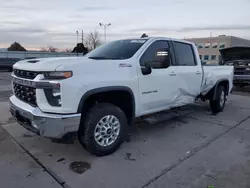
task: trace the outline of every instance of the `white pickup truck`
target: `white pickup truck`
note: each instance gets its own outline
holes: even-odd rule
[[[80,142],[89,152],[100,156],[107,155],[115,151],[122,143],[126,134],[127,126],[132,125],[135,118],[161,111],[193,103],[198,99],[209,100],[212,112],[217,113],[223,110],[226,99],[232,88],[233,72],[233,66],[202,66],[196,46],[192,43],[186,41],[167,38],[140,38],[114,41],[103,45],[82,57],[47,58],[18,61],[13,67],[13,91],[14,95],[10,97],[10,110],[12,114],[21,125],[31,131],[44,137],[60,139],[68,135],[77,133]]]

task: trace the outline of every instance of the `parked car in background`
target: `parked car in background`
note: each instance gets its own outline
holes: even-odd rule
[[[222,59],[222,64],[233,66],[234,66],[234,78],[233,82],[236,87],[242,87],[250,85],[250,47],[233,47],[229,48],[221,49],[220,51]]]
[[[0,58],[0,71],[6,71],[11,72],[13,69],[13,65],[17,62],[21,60],[34,59],[37,57],[27,57],[25,58],[21,58],[23,59],[17,58]]]
[[[38,57],[26,57],[19,60],[32,59],[36,59]]]
[[[13,65],[18,61],[21,59],[18,58],[0,58],[0,71],[10,71],[11,73]]]

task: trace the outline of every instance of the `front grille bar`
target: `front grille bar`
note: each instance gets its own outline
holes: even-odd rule
[[[24,70],[14,69],[13,71],[14,75],[18,76],[17,77],[29,79],[33,79],[39,74],[41,73],[33,71],[28,71]]]
[[[34,106],[37,106],[36,99],[36,89],[31,87],[25,86],[14,82],[13,85],[14,92],[15,96],[21,100],[30,104]]]

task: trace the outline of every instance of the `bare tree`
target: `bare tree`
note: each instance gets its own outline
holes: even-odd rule
[[[100,39],[100,34],[96,31],[92,32],[90,32],[85,40],[85,45],[91,50],[95,49],[97,47],[102,44],[101,40]]]
[[[58,49],[52,46],[47,46],[49,47],[41,47],[40,50],[42,52],[57,52],[58,50]]]
[[[49,46],[48,49],[49,52],[57,52],[58,50],[58,49],[52,46]]]
[[[48,49],[44,47],[41,47],[40,50],[42,52],[48,52]]]
[[[70,48],[65,48],[65,49],[61,51],[63,52],[72,52],[72,49]]]

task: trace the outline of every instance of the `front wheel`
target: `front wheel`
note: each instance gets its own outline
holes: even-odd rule
[[[126,134],[127,126],[127,120],[125,115],[123,111],[118,107],[112,104],[106,103],[100,103],[95,105],[89,110],[87,114],[83,120],[83,124],[80,125],[79,136],[79,140],[86,150],[90,151],[89,152],[98,156],[104,156],[112,153],[118,149],[124,140]]]
[[[210,107],[213,113],[215,113],[222,112],[225,106],[226,98],[226,90],[224,86],[222,85],[218,87],[217,92],[215,91],[216,93],[215,100],[211,99],[210,102]]]

